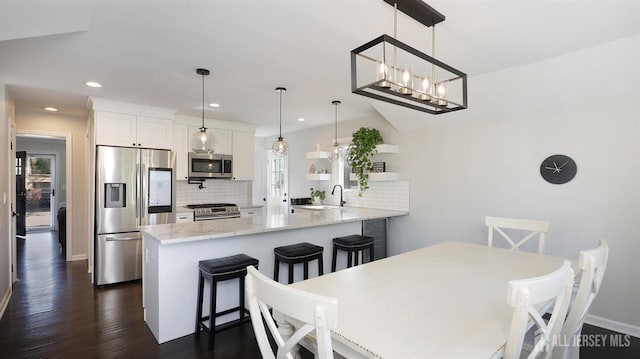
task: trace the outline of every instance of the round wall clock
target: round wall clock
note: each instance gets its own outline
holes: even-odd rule
[[[567,156],[557,154],[559,155],[553,155],[543,160],[540,166],[540,173],[544,180],[553,184],[563,184],[569,182],[575,177],[577,170],[577,166],[574,160]]]

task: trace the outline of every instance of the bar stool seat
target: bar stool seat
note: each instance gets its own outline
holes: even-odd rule
[[[288,263],[288,282],[289,284],[293,283],[294,273],[294,264],[302,263],[304,266],[304,279],[308,279],[308,272],[309,261],[318,260],[318,271],[319,275],[323,275],[323,258],[322,258],[324,247],[305,242],[274,248],[275,259],[274,268],[274,280],[279,282],[279,272],[280,262]]]
[[[369,250],[369,261],[372,261],[374,257],[374,238],[369,236],[359,235],[348,235],[350,236],[337,237],[333,239],[332,271],[335,272],[336,268],[336,262],[338,250],[341,250],[347,252],[347,268],[359,265],[359,255],[362,255],[362,263],[364,263],[364,250]]]
[[[215,337],[215,333],[249,321],[245,315],[249,313],[245,306],[245,297],[244,288],[245,277],[247,273],[246,267],[251,265],[257,268],[259,261],[245,254],[238,254],[231,256],[199,261],[198,265],[199,269],[198,300],[197,309],[196,326],[195,331],[197,336],[202,329],[209,333],[208,344],[209,350],[213,349]],[[239,305],[235,307],[219,312],[216,311],[216,305],[217,283],[221,281],[231,280],[232,279],[239,279]],[[208,316],[202,317],[203,296],[205,279],[211,280],[210,295],[210,311]],[[240,315],[240,319],[218,326],[215,323],[215,318],[227,314],[232,313],[238,311]],[[208,327],[204,322],[208,321]]]

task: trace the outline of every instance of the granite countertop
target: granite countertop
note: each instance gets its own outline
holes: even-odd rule
[[[223,219],[218,220],[141,226],[139,230],[164,244],[169,244],[203,240],[275,231],[335,224],[340,223],[407,215],[410,212],[351,207],[343,207],[334,209],[321,211],[297,211],[293,213],[284,212],[268,213],[263,216]]]

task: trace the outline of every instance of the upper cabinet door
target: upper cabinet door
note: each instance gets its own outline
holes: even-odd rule
[[[172,149],[173,135],[172,137],[173,122],[172,120],[151,118],[147,117],[137,116],[137,147],[157,149]]]
[[[215,129],[210,129],[213,133],[215,137],[216,141],[215,148],[215,153],[220,154],[227,154],[231,155],[233,151],[232,144],[232,132],[234,131],[222,129],[217,129],[213,128]]]
[[[236,180],[253,180],[254,178],[255,138],[253,133],[237,131],[233,131],[233,178]]]
[[[173,125],[173,150],[176,155],[176,180],[186,180],[188,176],[188,153],[190,150],[190,146],[189,142],[191,135],[188,131],[188,126],[184,125]]]
[[[95,140],[97,145],[108,145],[130,147],[137,146],[136,131],[136,117],[137,116],[117,113],[101,112],[97,112],[95,124]]]

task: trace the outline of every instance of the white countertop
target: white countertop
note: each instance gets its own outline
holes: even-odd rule
[[[342,207],[342,208],[320,211],[297,211],[293,213],[268,213],[264,216],[259,216],[184,223],[165,224],[145,226],[139,228],[142,232],[149,235],[164,244],[169,244],[243,235],[326,225],[406,215],[410,212],[351,207]]]

